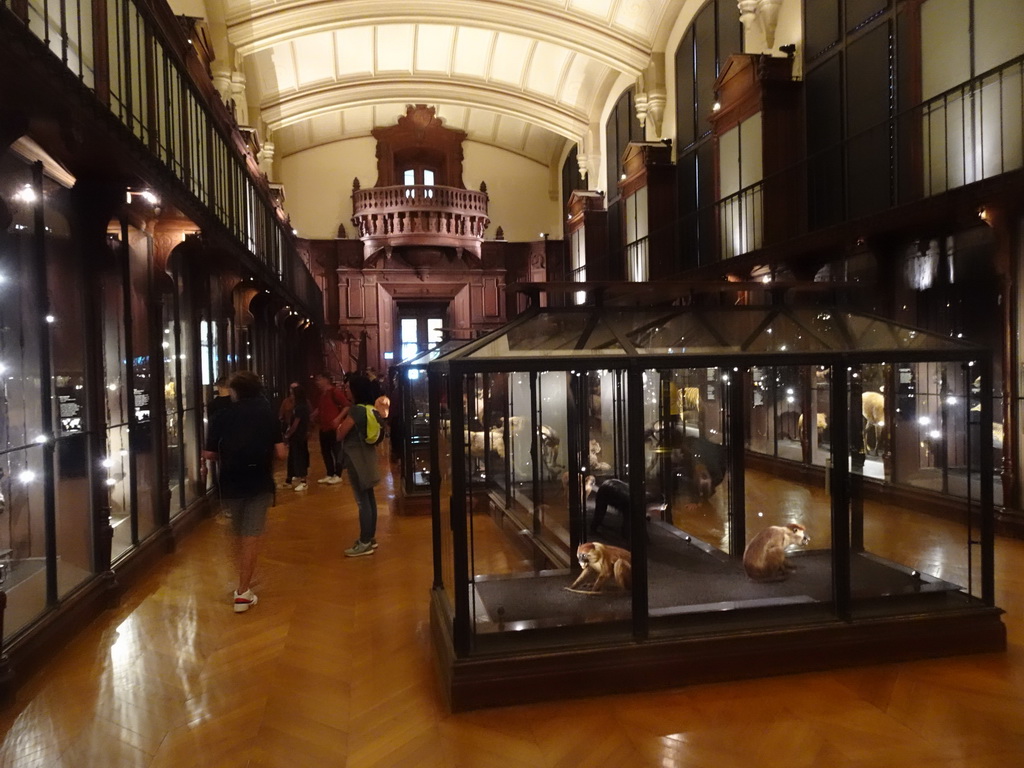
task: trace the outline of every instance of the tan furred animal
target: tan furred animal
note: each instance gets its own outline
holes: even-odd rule
[[[803,526],[797,523],[791,523],[784,526],[769,526],[757,534],[749,543],[745,549],[742,562],[746,574],[751,580],[761,582],[784,580],[793,567],[787,560],[786,553],[791,547],[807,545],[810,541]]]
[[[499,425],[491,428],[489,432],[491,450],[501,458],[505,457],[504,423],[504,416],[499,421]],[[470,454],[476,456],[483,456],[487,439],[487,433],[483,431],[469,431],[469,446]],[[510,433],[513,437],[522,426],[522,417],[512,416],[509,420]]]
[[[599,542],[580,543],[577,553],[578,562],[583,569],[579,576],[567,590],[584,594],[600,594],[603,586],[611,577],[621,589],[628,590],[631,585],[631,553],[624,549]],[[589,590],[576,589],[591,577],[596,577]]]
[[[610,464],[601,460],[600,455],[602,451],[601,445],[599,441],[595,439],[589,439],[589,470],[597,472],[608,472],[611,468]]]
[[[864,434],[863,438],[865,447],[868,443],[867,435],[869,428],[875,427],[875,444],[877,449],[880,433],[885,424],[885,402],[883,393],[872,391],[864,391],[862,395],[862,412],[864,420]]]

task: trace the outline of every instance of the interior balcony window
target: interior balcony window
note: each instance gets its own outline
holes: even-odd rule
[[[434,190],[429,188],[434,186],[435,182],[435,174],[434,170],[425,168],[415,167],[403,170],[403,185],[407,187],[412,187],[418,184],[428,188],[421,191],[423,197],[430,198],[434,198]],[[408,198],[414,197],[417,192],[413,189],[405,189],[405,196]]]

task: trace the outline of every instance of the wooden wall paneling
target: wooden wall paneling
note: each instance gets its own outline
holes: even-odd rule
[[[484,278],[483,283],[483,314],[485,318],[492,319],[500,318],[500,286],[499,281],[495,278]]]
[[[345,316],[350,319],[361,319],[365,317],[364,306],[364,278],[360,275],[350,275],[345,279],[344,283],[346,291],[344,299],[346,312]]]

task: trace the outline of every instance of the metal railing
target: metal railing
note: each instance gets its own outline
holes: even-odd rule
[[[242,150],[243,143],[210,83],[195,74],[199,62],[190,62],[191,50],[170,10],[162,4],[138,0],[0,0],[0,8],[15,15],[68,69],[182,185],[182,191],[203,207],[228,235],[300,302],[314,319],[322,322],[323,310],[321,291],[295,250],[291,233],[275,206],[265,179],[259,174],[255,159]]]
[[[813,153],[801,162],[684,217],[675,224],[694,250],[723,261],[807,232],[927,198],[1024,167],[1024,55],[938,95],[840,143]],[[715,237],[714,248],[710,248],[706,238]],[[715,224],[709,232],[709,215]]]

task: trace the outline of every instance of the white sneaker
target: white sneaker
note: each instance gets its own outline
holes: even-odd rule
[[[342,478],[337,475],[331,475],[326,480],[327,484],[333,485],[338,484],[342,482]]]
[[[247,611],[258,603],[258,598],[250,589],[240,595],[236,590],[234,593],[234,613],[242,613]]]
[[[299,492],[304,491],[308,489],[308,485],[304,482],[300,482],[299,484],[295,486],[294,491]]]
[[[319,484],[327,484],[331,483],[331,477],[333,476],[326,476],[322,478],[321,478],[316,481]]]

